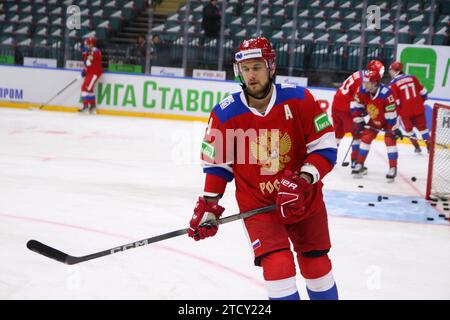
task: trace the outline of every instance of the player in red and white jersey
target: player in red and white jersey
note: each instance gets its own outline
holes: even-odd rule
[[[353,138],[352,143],[352,151],[351,155],[352,165],[352,169],[355,166],[361,137],[352,130],[352,117],[350,111],[350,105],[362,82],[362,78],[365,71],[366,70],[374,70],[380,73],[381,78],[383,77],[385,68],[381,61],[375,60],[371,60],[365,69],[355,72],[346,79],[335,93],[332,104],[332,117],[338,146],[345,133],[351,133]]]
[[[391,78],[390,87],[394,95],[404,129],[407,135],[415,137],[413,130],[414,126],[419,131],[424,141],[426,141],[427,149],[429,149],[429,143],[430,137],[426,122],[424,101],[427,99],[427,91],[414,75],[403,74],[403,67],[401,62],[395,61],[390,65],[389,72]],[[415,152],[420,153],[421,149],[416,139],[412,138],[410,140],[415,148]]]
[[[300,299],[296,285],[294,256],[290,246],[291,241],[311,299],[338,299],[338,294],[328,253],[331,246],[327,220],[327,214],[322,192],[322,180],[335,164],[337,149],[334,131],[331,123],[309,90],[292,85],[274,84],[276,54],[267,38],[259,37],[243,41],[235,55],[235,71],[241,80],[242,90],[227,97],[213,108],[203,142],[201,156],[205,175],[204,194],[199,198],[189,225],[189,236],[199,240],[216,234],[218,228],[213,226],[201,226],[203,222],[220,217],[224,210],[218,203],[225,191],[227,183],[234,179],[236,186],[236,199],[242,212],[276,203],[276,211],[253,216],[243,221],[251,243],[255,264],[262,267],[270,299]]]
[[[363,84],[359,89],[351,105],[351,109],[355,130],[359,132],[362,136],[356,165],[352,172],[355,177],[361,177],[364,173],[364,163],[370,149],[371,142],[374,140],[380,131],[385,131],[385,141],[389,163],[389,170],[386,176],[389,182],[394,181],[397,171],[397,165],[398,153],[396,145],[396,139],[402,138],[402,134],[398,127],[398,119],[394,97],[390,89],[382,84],[380,74],[372,70],[366,70],[363,79]],[[370,116],[366,124],[365,117]]]
[[[95,47],[96,43],[96,39],[92,37],[88,37],[84,42],[84,46],[82,56],[85,67],[82,71],[82,75],[84,79],[81,89],[83,108],[78,111],[83,112],[89,111],[93,115],[96,111],[96,101],[94,92],[94,88],[96,83],[100,78],[103,72],[102,63],[102,58],[101,51]]]

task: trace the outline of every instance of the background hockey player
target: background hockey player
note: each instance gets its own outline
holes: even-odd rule
[[[96,113],[96,100],[94,92],[95,85],[100,78],[103,72],[102,63],[102,58],[101,51],[95,47],[96,43],[96,38],[90,37],[85,40],[82,54],[83,60],[85,66],[82,71],[82,75],[84,79],[81,89],[83,108],[78,111],[83,112],[89,111],[92,115]]]
[[[420,132],[422,139],[426,141],[427,150],[429,147],[429,143],[430,137],[426,122],[424,101],[427,99],[427,91],[414,75],[403,74],[403,67],[401,62],[395,61],[390,65],[389,72],[391,78],[390,87],[394,95],[403,127],[407,135],[417,137],[412,129],[416,128]],[[410,140],[415,148],[415,152],[420,153],[421,149],[416,139],[412,138]]]
[[[351,105],[351,109],[354,125],[357,131],[361,132],[362,136],[356,165],[352,172],[355,177],[360,177],[365,173],[364,164],[366,158],[369,152],[371,143],[376,137],[380,131],[384,130],[385,134],[384,138],[387,149],[387,153],[389,162],[389,170],[386,176],[389,182],[394,181],[397,171],[397,165],[398,153],[395,139],[402,138],[402,134],[398,126],[398,119],[394,97],[390,89],[381,83],[381,78],[379,73],[372,70],[368,70],[364,72],[363,80],[363,84],[359,89]],[[370,116],[367,125],[365,121],[365,115]]]
[[[254,255],[254,264],[262,267],[269,298],[295,300],[300,299],[296,285],[294,257],[289,240],[293,243],[295,253],[311,299],[338,299],[338,294],[328,253],[331,246],[327,220],[327,212],[323,200],[321,179],[334,167],[337,152],[333,126],[308,89],[291,85],[274,85],[275,69],[275,53],[269,41],[263,37],[243,41],[235,55],[236,60],[235,69],[241,80],[243,92],[234,93],[215,106],[211,114],[202,146],[203,171],[206,173],[203,196],[199,197],[190,224],[189,236],[197,240],[215,235],[218,227],[201,226],[204,221],[219,218],[225,209],[217,203],[225,191],[227,183],[235,179],[237,201],[241,212],[276,203],[277,211],[254,216],[244,221]]]
[[[332,114],[333,124],[338,145],[339,146],[341,140],[346,133],[351,133],[353,138],[352,140],[351,167],[354,168],[358,152],[361,137],[353,130],[352,123],[352,118],[350,110],[350,103],[353,101],[354,97],[362,83],[362,76],[365,70],[364,69],[355,72],[345,80],[335,93],[332,104]],[[381,78],[383,77],[385,68],[381,61],[375,60],[371,60],[367,66],[366,70],[374,70],[380,73]]]

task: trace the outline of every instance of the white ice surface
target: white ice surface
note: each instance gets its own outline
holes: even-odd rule
[[[241,222],[234,222],[221,227],[216,237],[198,243],[183,236],[72,266],[67,266],[29,251],[25,245],[28,240],[35,239],[73,255],[83,255],[186,227],[196,200],[202,189],[203,176],[197,159],[204,123],[102,116],[85,116],[77,114],[0,108],[0,299],[267,299],[261,269],[253,266],[250,248]],[[330,254],[341,299],[450,299],[450,232],[449,226],[336,217],[330,212],[329,223],[333,246]],[[370,174],[362,180],[351,179],[349,169],[339,166],[324,180],[327,190],[421,196],[425,193],[427,155],[414,155],[411,145],[400,145],[399,176],[394,184],[387,184],[384,178],[387,168],[384,143],[375,142],[367,161]],[[222,203],[227,209],[225,214],[238,213],[234,198],[234,187],[230,185]],[[299,275],[298,286],[302,298],[307,299],[303,281]],[[345,138],[339,154],[339,164],[349,141]],[[419,178],[414,184],[410,180],[411,175]]]

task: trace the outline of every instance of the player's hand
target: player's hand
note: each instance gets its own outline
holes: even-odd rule
[[[288,170],[286,170],[280,183],[280,187],[276,197],[277,212],[282,223],[286,224],[290,224],[298,222],[304,219],[307,209],[305,206],[305,201],[309,195],[313,190],[313,185],[293,172]]]
[[[203,197],[199,197],[195,207],[194,212],[189,224],[188,236],[192,238],[197,241],[209,237],[214,236],[218,230],[218,226],[209,223],[219,219],[225,209],[216,203],[206,201]]]
[[[359,122],[353,122],[352,126],[352,130],[355,135],[360,135],[365,128],[365,122],[363,121]]]
[[[82,77],[84,78],[86,75],[86,70],[84,69],[82,69],[81,74]]]
[[[400,129],[396,128],[398,129],[396,129],[393,131],[394,139],[398,140],[396,139],[398,139],[402,140],[403,138],[403,134]]]

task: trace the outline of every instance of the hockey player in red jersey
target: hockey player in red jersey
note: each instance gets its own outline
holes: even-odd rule
[[[286,299],[295,300],[300,299],[296,285],[294,255],[290,248],[291,239],[301,273],[306,281],[308,295],[312,299],[338,299],[338,294],[328,253],[331,246],[327,220],[327,213],[322,194],[322,179],[335,165],[337,149],[334,131],[330,121],[310,92],[305,88],[284,84],[274,84],[276,55],[270,43],[264,36],[243,41],[235,55],[235,70],[241,79],[242,91],[229,96],[214,107],[211,113],[202,146],[202,162],[205,175],[204,194],[199,197],[189,224],[189,236],[197,240],[215,235],[218,230],[216,226],[201,226],[206,221],[219,218],[225,209],[217,203],[225,191],[227,183],[235,179],[237,201],[241,212],[273,204],[277,207],[275,211],[250,217],[244,220],[254,255],[254,263],[263,268],[269,299]]]
[[[395,100],[390,89],[382,84],[380,74],[372,70],[366,70],[363,76],[363,84],[359,89],[351,106],[351,110],[356,131],[360,132],[362,136],[356,165],[352,172],[355,177],[361,177],[364,173],[364,163],[369,151],[371,143],[376,137],[380,131],[385,130],[385,141],[389,163],[389,170],[386,176],[388,182],[393,182],[397,173],[397,165],[398,153],[396,145],[396,139],[402,138],[402,134],[398,126],[398,121]],[[366,125],[365,118],[368,114],[369,120]]]
[[[92,115],[96,113],[96,101],[94,92],[94,88],[96,83],[99,79],[103,72],[101,51],[95,47],[96,43],[96,38],[90,37],[85,40],[84,45],[82,56],[85,67],[82,71],[82,75],[84,79],[81,89],[83,108],[78,111],[83,112],[89,111]]]
[[[352,169],[355,166],[361,138],[353,129],[351,112],[350,111],[350,104],[362,83],[362,76],[365,70],[370,70],[374,70],[380,73],[381,78],[383,77],[385,68],[381,61],[375,60],[371,60],[365,69],[355,72],[345,80],[335,93],[332,104],[332,117],[338,146],[345,133],[351,133],[353,138],[352,143],[351,163]]]
[[[399,112],[401,122],[407,135],[415,137],[410,139],[415,148],[415,152],[420,153],[421,149],[416,139],[413,130],[414,126],[419,131],[423,139],[426,141],[427,149],[429,149],[429,143],[430,137],[426,122],[424,101],[427,99],[427,91],[414,75],[403,74],[403,67],[401,62],[395,61],[390,65],[389,72],[391,78],[390,87],[394,95]]]

